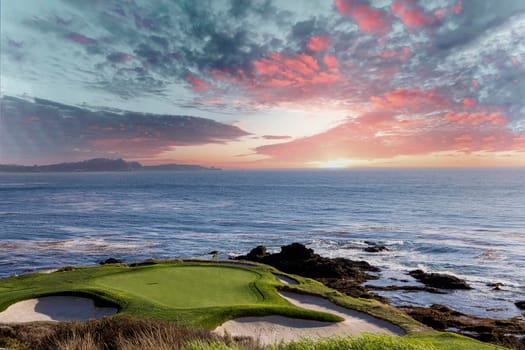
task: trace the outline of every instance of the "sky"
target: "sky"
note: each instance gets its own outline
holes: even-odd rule
[[[0,2],[0,163],[41,164],[97,158],[122,158],[147,164],[182,163],[238,168],[373,167],[525,166],[525,1],[521,0],[252,0],[91,0],[4,0]]]

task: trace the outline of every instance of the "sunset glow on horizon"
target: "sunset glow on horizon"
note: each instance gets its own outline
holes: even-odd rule
[[[181,163],[232,168],[308,168],[525,166],[525,1],[505,0],[504,5],[491,1],[461,0],[310,0],[299,6],[287,1],[106,1],[89,4],[66,0],[33,1],[1,3],[0,163],[41,164],[105,157],[139,161],[144,164]]]

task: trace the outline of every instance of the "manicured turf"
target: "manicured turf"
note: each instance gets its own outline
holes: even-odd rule
[[[410,345],[424,343],[430,344],[436,349],[450,350],[491,349],[501,348],[488,344],[478,342],[466,337],[448,333],[435,332],[423,326],[396,308],[368,299],[358,299],[345,296],[311,279],[293,276],[299,284],[283,286],[273,274],[287,275],[269,266],[234,266],[230,263],[185,262],[179,261],[164,261],[156,265],[134,267],[122,265],[65,269],[49,274],[38,273],[0,279],[0,312],[17,301],[47,295],[62,294],[91,296],[99,303],[108,303],[118,307],[120,314],[173,321],[181,324],[212,328],[232,318],[246,316],[258,316],[276,314],[292,317],[328,321],[341,321],[338,316],[297,308],[280,297],[276,291],[277,286],[293,291],[323,296],[340,305],[376,316],[401,326],[408,333],[400,341]],[[387,337],[371,339],[375,342],[399,341]],[[279,349],[296,349],[282,345]]]
[[[93,284],[107,290],[113,290],[142,298],[146,298],[153,302],[176,308],[189,308],[223,306],[233,306],[245,304],[252,304],[264,301],[263,295],[256,289],[254,282],[261,276],[252,271],[228,267],[214,266],[176,266],[146,268],[108,275],[93,280]]]
[[[0,311],[17,301],[41,296],[59,294],[93,296],[100,304],[108,303],[118,307],[120,314],[153,318],[212,328],[229,319],[242,316],[278,314],[293,317],[331,321],[340,321],[340,318],[334,315],[301,309],[289,303],[277,294],[276,286],[280,284],[274,275],[271,268],[201,262],[170,261],[148,266],[131,267],[126,265],[72,268],[49,274],[38,273],[0,279],[0,289],[4,290],[0,295]]]

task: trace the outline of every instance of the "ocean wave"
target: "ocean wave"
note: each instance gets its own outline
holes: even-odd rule
[[[62,251],[66,254],[90,253],[105,254],[113,252],[136,252],[146,248],[159,246],[161,242],[138,240],[129,237],[127,238],[122,238],[118,241],[101,238],[83,238],[55,240],[20,240],[0,241],[0,251],[9,252],[9,255],[14,254],[21,254],[29,252],[38,253],[48,253]]]

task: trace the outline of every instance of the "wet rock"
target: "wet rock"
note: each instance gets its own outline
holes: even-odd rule
[[[386,246],[382,245],[374,245],[364,248],[364,251],[367,252],[374,253],[386,251],[390,251],[389,250]]]
[[[366,285],[365,287],[372,290],[381,291],[397,291],[402,290],[400,291],[415,292],[426,292],[436,294],[446,294],[448,293],[436,288],[425,286],[413,286],[409,285],[403,286],[392,285],[386,286],[382,286]]]
[[[269,255],[266,250],[266,247],[261,245],[259,245],[251,250],[246,257],[247,258],[242,260],[248,260],[261,259]],[[240,258],[242,257],[237,257]]]
[[[314,251],[299,243],[293,243],[289,245],[281,247],[281,252],[273,254],[268,254],[265,247],[260,246],[252,250],[248,255],[235,257],[238,260],[249,260],[267,264],[275,267],[284,272],[291,273],[314,278],[331,278],[354,279],[360,283],[370,279],[377,279],[366,272],[379,272],[378,268],[371,265],[364,261],[354,261],[343,258],[326,258],[314,253]]]
[[[516,307],[518,307],[520,309],[525,310],[525,301],[518,301],[516,302],[515,303]]]
[[[101,265],[112,264],[118,264],[123,262],[122,260],[114,258],[109,258],[105,260],[100,262],[99,264]]]
[[[268,254],[265,246],[259,246],[253,249],[246,255],[235,257],[238,260],[246,260],[258,262],[273,266],[282,271],[316,279],[330,287],[349,295],[356,297],[374,298],[386,302],[387,299],[371,293],[359,283],[378,278],[369,272],[379,272],[378,268],[369,264],[365,261],[355,261],[343,258],[330,258],[322,257],[310,249],[299,243],[293,243],[282,247],[280,253]]]
[[[455,276],[445,274],[437,273],[428,273],[421,270],[414,270],[409,272],[409,275],[416,279],[427,286],[436,288],[445,289],[472,289],[467,282]]]
[[[501,290],[501,287],[505,285],[504,284],[500,282],[496,282],[494,283],[489,283],[486,285],[493,288],[493,290]]]
[[[443,331],[452,329],[457,333],[465,335],[482,341],[486,341],[516,349],[525,349],[525,338],[520,337],[525,333],[525,320],[518,318],[514,318],[506,320],[486,318],[481,318],[461,313],[450,308],[444,305],[435,304],[428,308],[422,307],[401,307],[406,313],[415,319],[437,330]]]
[[[220,253],[216,250],[214,250],[207,253],[209,255],[217,255]]]

